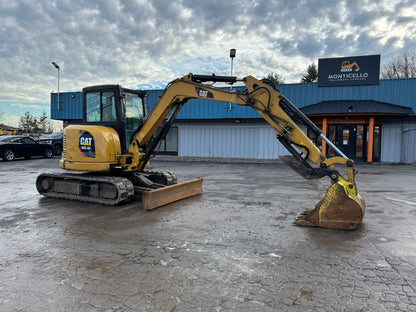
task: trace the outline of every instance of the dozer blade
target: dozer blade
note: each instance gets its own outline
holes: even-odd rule
[[[328,189],[325,197],[317,204],[313,210],[306,211],[295,220],[295,224],[302,226],[312,226],[332,229],[347,230],[351,230],[356,228],[361,224],[364,214],[365,206],[365,202],[362,196],[357,193],[355,184],[349,182],[341,177],[339,177],[337,182],[331,185]]]
[[[142,201],[144,209],[149,210],[159,207],[166,204],[198,194],[203,192],[202,188],[202,184],[203,178],[193,180],[189,181],[164,187],[149,191],[144,191],[142,195]]]

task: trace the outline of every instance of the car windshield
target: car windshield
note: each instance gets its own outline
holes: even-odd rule
[[[64,135],[63,134],[62,132],[55,132],[57,133],[53,133],[48,137],[56,139],[56,138],[60,138]]]

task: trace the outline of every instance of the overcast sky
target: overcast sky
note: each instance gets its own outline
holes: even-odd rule
[[[380,54],[382,64],[397,55],[416,50],[416,0],[366,0],[341,1],[333,0],[200,0],[109,0],[27,1],[0,0],[0,123],[17,125],[17,119],[27,111],[37,117],[44,111],[50,113],[50,91],[57,91],[57,71],[50,62],[55,61],[60,67],[60,91],[80,91],[84,86],[108,83],[134,88],[162,88],[171,80],[189,73],[228,75],[230,71],[229,49],[236,48],[237,54],[234,63],[234,74],[240,77],[250,75],[262,78],[272,71],[284,77],[286,82],[298,82],[310,64],[321,58]]]

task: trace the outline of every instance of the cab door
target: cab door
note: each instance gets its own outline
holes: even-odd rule
[[[122,101],[124,114],[125,140],[126,152],[129,148],[131,143],[137,131],[142,124],[145,116],[146,115],[144,99],[145,94],[142,92],[134,91],[126,89],[123,89]]]

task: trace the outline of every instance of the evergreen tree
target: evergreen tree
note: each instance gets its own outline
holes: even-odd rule
[[[46,112],[43,112],[41,116],[38,117],[40,118],[35,118],[28,110],[24,115],[20,117],[19,126],[19,128],[23,131],[21,132],[30,133],[37,133],[41,132],[44,133],[48,132],[51,128]]]
[[[19,126],[19,127],[23,132],[27,133],[31,133],[33,128],[33,117],[28,110],[24,115],[20,117]]]
[[[44,133],[48,131],[48,127],[49,123],[48,121],[48,117],[45,110],[39,118],[39,125],[40,131]]]
[[[32,131],[30,132],[37,133],[38,133],[42,131],[39,121],[37,118],[33,118],[32,121]]]
[[[263,80],[268,81],[275,85],[282,84],[285,82],[284,78],[280,75],[276,73],[272,72],[268,74]]]
[[[316,82],[318,78],[318,69],[314,62],[312,64],[308,66],[307,71],[307,73],[303,75],[301,79],[301,83]]]

